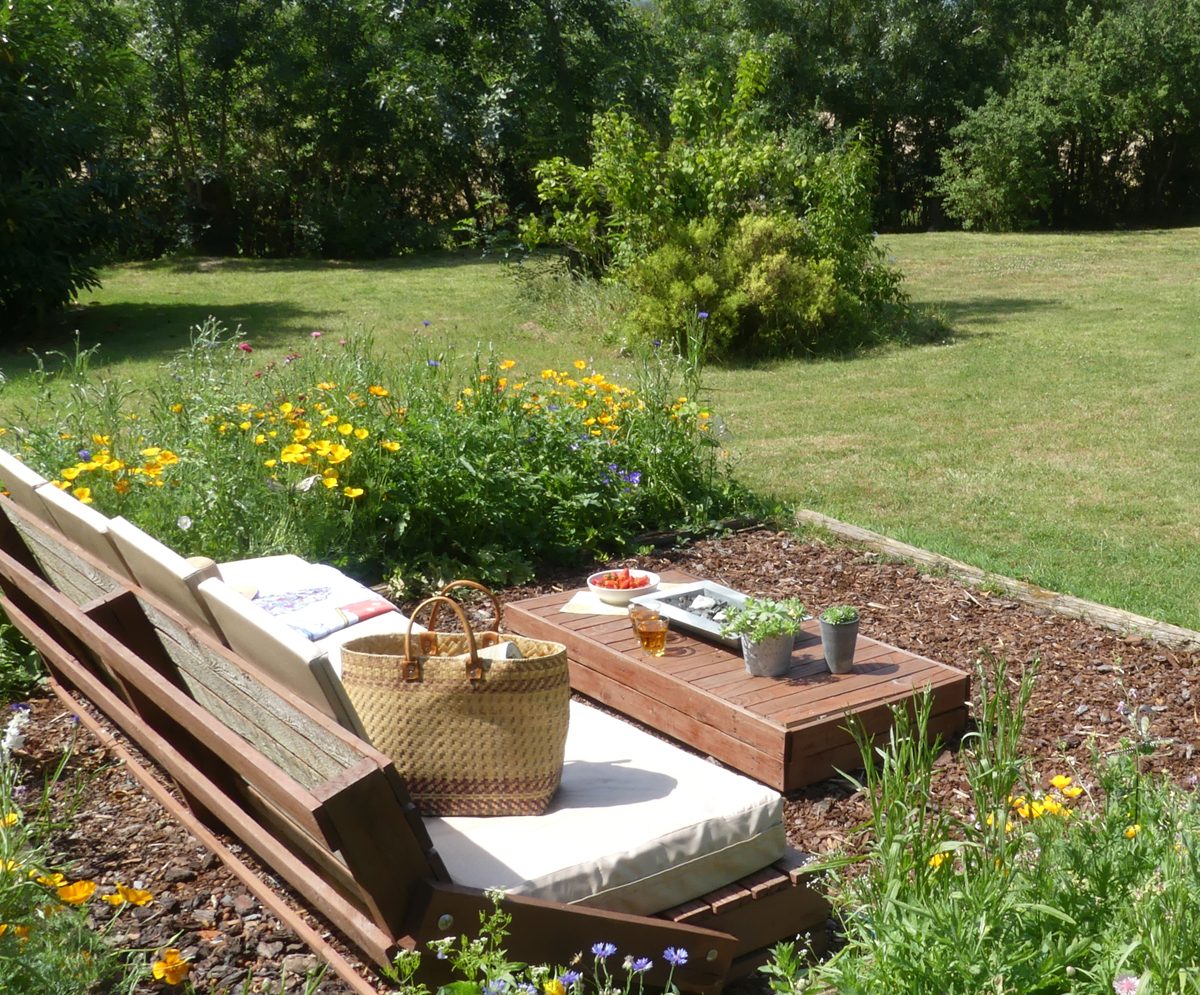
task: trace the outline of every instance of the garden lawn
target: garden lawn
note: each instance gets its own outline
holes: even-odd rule
[[[830,515],[993,571],[1194,628],[1200,628],[1200,391],[1200,229],[1065,235],[924,234],[885,237],[914,300],[940,311],[957,331],[942,345],[889,350],[847,362],[787,363],[769,369],[720,372],[708,378],[716,410],[728,413],[745,480],[752,486]]]
[[[884,237],[915,301],[938,310],[956,331],[944,344],[887,349],[848,361],[788,362],[755,369],[708,371],[708,402],[726,421],[744,480],[761,491],[996,572],[1200,629],[1200,503],[1196,498],[1200,461],[1200,329],[1200,229],[1168,231],[1067,235],[928,234]],[[630,367],[602,340],[603,294],[581,309],[577,299],[533,308],[496,263],[460,255],[364,264],[232,260],[128,265],[104,271],[105,288],[86,296],[68,322],[124,375],[148,380],[166,355],[186,341],[187,329],[210,313],[243,330],[264,359],[281,356],[317,329],[329,337],[370,330],[382,351],[418,338],[432,355],[449,348],[467,352],[490,343],[527,372],[585,357],[619,380]],[[17,375],[0,404],[9,414],[29,387],[19,376],[26,361],[11,353],[0,357],[6,375]]]

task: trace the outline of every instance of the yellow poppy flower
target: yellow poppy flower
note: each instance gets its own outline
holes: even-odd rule
[[[111,437],[106,435],[94,434],[91,437],[93,443],[98,446],[107,446],[111,445]]]
[[[326,458],[328,462],[335,465],[344,461],[349,458],[352,454],[351,450],[339,444],[334,444],[329,449]]]
[[[328,489],[333,489],[337,487],[338,483],[338,478],[335,476],[327,476],[322,479],[322,484]]]
[[[90,488],[86,487],[77,487],[72,492],[73,496],[79,500],[82,504],[89,504],[93,501]]]
[[[263,461],[263,465],[268,468],[272,468],[277,465],[277,461],[274,459],[270,459]]]
[[[355,438],[361,440],[366,439],[370,432],[365,428],[355,428],[353,432]]]
[[[293,405],[289,402],[285,401],[279,405],[279,411],[285,415],[290,414],[294,409]]]
[[[321,423],[322,427],[328,427],[337,424],[339,417],[331,412],[324,417]]]
[[[390,396],[390,391],[383,387],[377,385],[373,385],[368,388],[368,392],[374,396],[383,398]]]
[[[173,413],[181,413],[184,407],[182,403],[175,403],[170,406],[169,410]]]
[[[344,422],[338,426],[337,431],[343,436],[348,436],[355,430],[352,424],[348,422]]]
[[[1061,790],[1067,787],[1071,784],[1073,779],[1071,777],[1060,774],[1051,779],[1051,785],[1057,789]]]
[[[1069,799],[1073,799],[1077,798],[1084,793],[1084,788],[1077,786],[1071,786],[1062,789],[1062,794]]]
[[[543,982],[543,990],[546,995],[566,995],[566,989],[562,981],[558,978],[554,978]]]
[[[300,464],[308,461],[309,455],[306,447],[297,443],[293,443],[283,447],[280,453],[281,462],[288,463]]]
[[[400,447],[400,443],[392,440],[381,440],[380,445],[381,447],[390,452],[396,452]]]
[[[311,428],[306,427],[303,427],[293,430],[293,440],[298,443],[306,441],[312,434]]]
[[[949,854],[946,852],[937,852],[930,857],[928,862],[929,866],[936,870],[949,858]]]
[[[1140,824],[1130,824],[1124,831],[1124,836],[1128,839],[1133,839],[1142,830]]]
[[[178,985],[186,979],[191,967],[190,962],[182,958],[180,950],[176,948],[168,948],[164,950],[162,959],[154,961],[152,965],[152,972],[154,979],[164,981],[169,985]]]
[[[318,389],[323,390],[331,390],[336,389],[336,384],[332,382],[321,382],[317,384]]]
[[[0,824],[7,828],[17,824],[20,821],[21,817],[19,813],[15,811],[11,811],[4,814],[2,818],[0,818]]]
[[[119,883],[116,885],[117,893],[127,902],[135,906],[142,907],[153,902],[153,895],[150,891],[126,886]]]
[[[355,499],[361,496],[364,492],[362,488],[348,486],[343,489],[343,494],[350,499]]]
[[[124,494],[128,492],[131,486],[129,481],[127,478],[123,478],[114,483],[114,490],[120,494]]]
[[[554,379],[556,376],[556,371],[552,369],[549,368],[541,370],[540,375],[541,379]]]
[[[582,370],[586,369],[587,365],[586,361],[580,360],[575,360],[573,366],[578,370]]]
[[[474,395],[474,390],[470,387],[464,387],[462,391],[462,395],[466,397],[470,397]]]
[[[244,431],[248,431],[251,427],[252,423],[249,421],[244,421],[239,424],[239,428]]]
[[[254,443],[257,445],[263,445],[266,441],[266,436],[262,433],[257,433],[254,438]]]
[[[78,905],[88,900],[96,892],[97,884],[93,881],[83,880],[57,887],[57,894],[60,900],[67,904]]]
[[[61,472],[62,477],[66,480],[71,481],[77,478],[80,472],[79,468],[77,467],[72,467],[64,468]]]
[[[162,451],[160,447],[148,447],[140,451],[140,455],[148,459],[151,459],[159,456]]]
[[[179,462],[179,457],[172,450],[164,449],[158,453],[157,462],[164,466],[173,465]]]
[[[501,361],[498,365],[500,370],[508,370],[512,368],[516,365],[516,361],[509,359]]]

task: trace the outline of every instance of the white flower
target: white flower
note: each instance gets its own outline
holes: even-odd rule
[[[177,520],[177,525],[180,530],[186,531],[190,529],[193,523],[191,518],[186,515],[181,515]]]
[[[28,707],[16,707],[6,727],[3,737],[0,741],[0,755],[4,760],[8,760],[14,750],[21,749],[25,744],[24,728],[28,723],[30,715]]]

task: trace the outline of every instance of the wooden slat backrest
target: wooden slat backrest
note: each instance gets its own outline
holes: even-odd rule
[[[5,499],[0,505],[9,521],[18,532],[40,567],[56,588],[80,606],[111,593],[120,587],[120,581],[110,573],[98,567],[90,557],[80,557],[78,548],[64,540],[57,531]]]
[[[68,685],[78,688],[169,772],[188,796],[224,824],[375,956],[383,956],[392,942],[379,939],[401,935],[409,898],[416,884],[428,878],[448,878],[389,760],[275,683],[242,663],[232,652],[145,591],[114,578],[112,591],[82,610],[27,567],[32,558],[0,550],[0,583],[21,602],[4,599],[11,615]],[[6,549],[15,534],[63,548],[63,564],[79,551],[26,518],[22,529],[5,533]],[[99,663],[128,691],[119,698],[97,678]],[[94,646],[96,660],[80,658],[79,645]],[[61,628],[75,641],[69,649],[55,632]],[[94,561],[85,568],[105,573]]]

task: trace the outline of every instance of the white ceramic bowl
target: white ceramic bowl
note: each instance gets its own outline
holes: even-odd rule
[[[654,572],[630,568],[629,573],[635,578],[646,578],[646,583],[635,588],[622,589],[599,586],[596,581],[610,574],[621,574],[622,568],[597,572],[588,577],[588,588],[597,595],[602,602],[612,605],[623,606],[628,604],[632,598],[647,594],[657,589],[660,581],[659,575]]]

